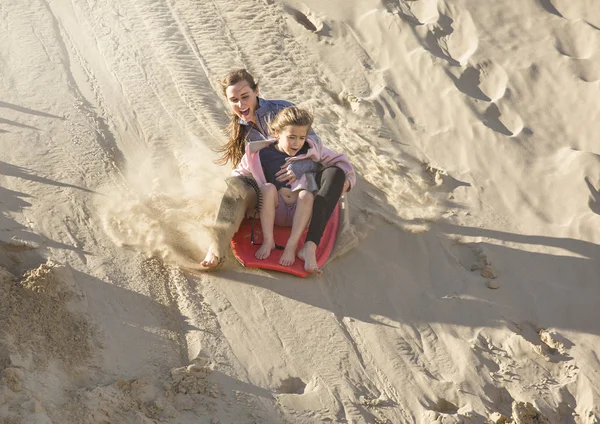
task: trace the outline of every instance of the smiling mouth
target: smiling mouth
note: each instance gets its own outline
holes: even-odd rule
[[[240,114],[245,117],[249,115],[250,111],[250,108],[248,108],[244,110],[240,110]]]

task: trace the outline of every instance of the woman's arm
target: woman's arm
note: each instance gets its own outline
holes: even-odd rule
[[[322,146],[323,144],[321,139],[314,131],[311,126],[311,128],[309,131],[308,135],[317,145]]]
[[[237,167],[232,170],[232,176],[252,176],[252,172],[250,164],[248,157],[249,156],[248,154],[244,154],[240,162],[237,166]]]

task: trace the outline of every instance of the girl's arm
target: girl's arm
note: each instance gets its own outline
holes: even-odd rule
[[[310,159],[297,160],[299,161],[292,162],[287,166],[287,170],[291,171],[296,179],[300,179],[305,173],[310,172],[317,172],[320,167],[318,163]]]
[[[285,182],[292,184],[296,181],[301,179],[306,173],[316,173],[321,167],[318,163],[309,158],[292,161],[288,161],[282,168],[282,169],[275,174],[276,179],[281,182]]]
[[[311,145],[306,155],[297,156],[288,159],[287,166],[277,174],[282,174],[282,176],[277,178],[280,180],[284,179],[293,183],[293,182],[289,177],[290,172],[288,170],[293,164],[310,160],[317,166],[316,172],[322,167],[333,166],[337,166],[345,172],[346,180],[349,185],[348,190],[356,185],[356,178],[354,169],[349,160],[345,155],[336,153],[320,144],[317,143],[312,136],[307,139],[307,141]]]
[[[315,173],[320,169],[320,166],[314,157],[320,155],[317,153],[311,156],[294,160],[288,160],[284,167],[276,175],[277,181],[292,183],[301,179],[303,175],[310,172]],[[307,141],[312,149],[316,152],[320,151],[322,144],[320,138],[313,133],[309,132],[309,137]]]

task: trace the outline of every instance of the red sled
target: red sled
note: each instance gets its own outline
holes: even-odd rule
[[[254,237],[255,245],[251,243],[252,223],[252,219],[244,219],[237,232],[232,238],[231,245],[233,253],[237,260],[244,266],[250,268],[258,268],[283,272],[295,275],[303,278],[311,274],[304,270],[304,261],[297,257],[295,263],[290,266],[284,266],[278,263],[284,250],[274,249],[268,258],[263,260],[257,259],[255,255],[262,242],[262,232],[259,219],[255,219],[254,226]],[[338,203],[331,216],[325,229],[316,252],[317,263],[319,268],[323,266],[329,257],[334,247],[338,231],[340,220],[340,204]],[[274,226],[274,235],[275,243],[280,246],[285,246],[291,232],[291,227],[286,227]],[[298,247],[298,251],[303,245],[308,229],[306,229],[301,237]]]

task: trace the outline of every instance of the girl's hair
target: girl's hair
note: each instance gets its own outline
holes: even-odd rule
[[[245,141],[247,134],[247,128],[239,123],[239,117],[234,113],[232,113],[231,120],[227,128],[229,135],[229,140],[225,145],[217,149],[217,152],[222,154],[221,157],[214,161],[217,164],[224,165],[231,160],[233,168],[237,167],[243,156],[245,149]],[[254,91],[258,89],[258,85],[253,76],[245,69],[237,69],[229,72],[219,83],[223,94],[225,96],[227,87],[234,85],[242,81],[246,81],[250,87]]]
[[[298,107],[292,106],[284,108],[280,111],[269,125],[270,130],[272,134],[281,132],[288,126],[292,125],[297,126],[308,126],[309,131],[313,121],[313,115],[308,111]]]

